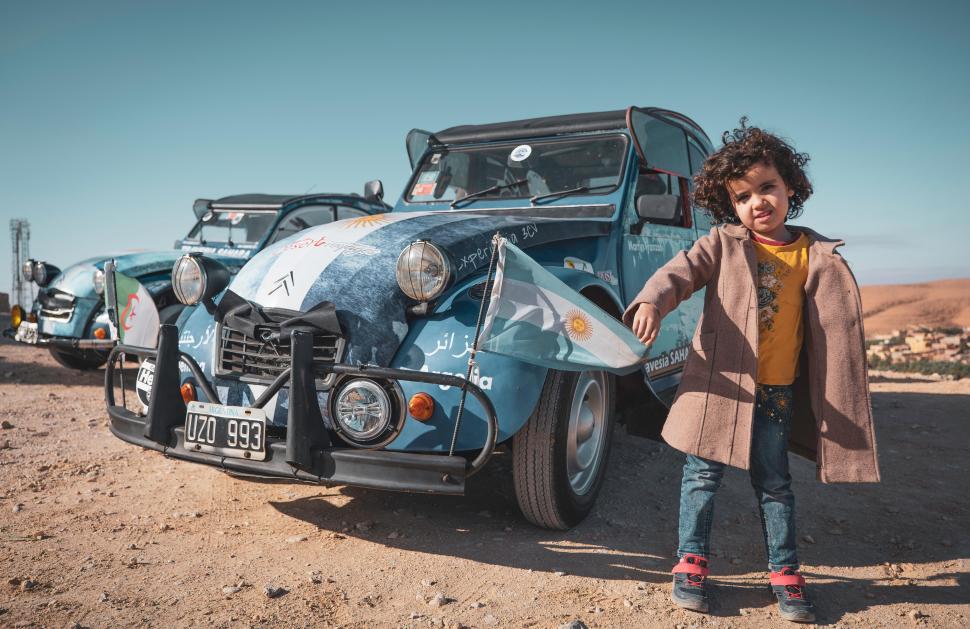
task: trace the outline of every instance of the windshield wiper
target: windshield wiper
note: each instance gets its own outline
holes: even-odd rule
[[[570,189],[548,193],[541,195],[537,195],[530,198],[530,202],[533,204],[543,200],[553,200],[576,194],[586,193],[598,189],[615,187],[613,184],[603,184],[605,185],[589,186],[582,186]]]
[[[505,189],[519,186],[528,183],[528,179],[521,179],[510,183],[502,184],[498,184],[476,192],[467,195],[451,202],[450,207],[454,208],[458,207],[458,204],[478,198],[490,193]]]

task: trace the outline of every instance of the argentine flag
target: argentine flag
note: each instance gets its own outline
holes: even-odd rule
[[[547,271],[514,245],[501,238],[496,249],[497,269],[480,339],[480,349],[512,357],[535,365],[562,370],[581,371],[592,369],[604,369],[619,374],[630,373],[646,360],[648,350],[627,327]]]

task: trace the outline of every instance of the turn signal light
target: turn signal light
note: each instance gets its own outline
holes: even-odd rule
[[[107,334],[104,328],[99,327],[94,330],[93,334],[96,339],[102,340],[106,338]]]
[[[188,404],[189,402],[196,401],[196,393],[195,388],[190,382],[186,382],[181,385],[180,390],[181,395],[184,403]]]
[[[432,417],[434,410],[434,400],[429,394],[421,392],[416,394],[409,400],[408,409],[411,416],[420,421],[427,421]]]
[[[11,309],[10,315],[11,327],[16,330],[20,326],[23,321],[24,313],[23,309],[18,305],[14,305]]]
[[[28,322],[35,323],[37,322],[37,317],[36,313],[32,312],[27,314],[26,319]]]

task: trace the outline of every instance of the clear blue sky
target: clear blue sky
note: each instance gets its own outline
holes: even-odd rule
[[[964,187],[970,146],[970,39],[968,2],[585,2],[291,2],[56,2],[38,1],[0,4],[0,292],[10,290],[8,218],[25,217],[31,221],[33,256],[64,266],[91,255],[132,248],[167,248],[190,227],[192,199],[247,192],[359,191],[366,180],[381,177],[392,202],[409,174],[403,138],[412,126],[431,129],[536,116],[622,108],[631,104],[664,106],[692,115],[715,140],[744,113],[755,123],[785,135],[812,157],[810,172],[817,191],[799,222],[849,242],[844,251],[862,284],[970,276],[970,201]]]

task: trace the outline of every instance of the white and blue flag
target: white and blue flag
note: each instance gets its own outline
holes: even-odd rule
[[[496,249],[497,269],[480,339],[480,350],[509,356],[532,364],[561,370],[580,371],[591,369],[604,369],[619,374],[630,373],[646,360],[648,350],[627,327],[557,278],[514,245],[501,238]]]

